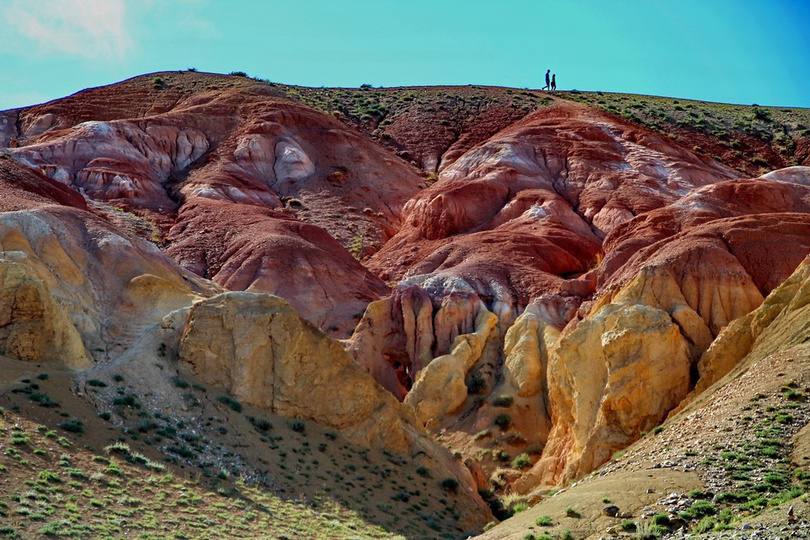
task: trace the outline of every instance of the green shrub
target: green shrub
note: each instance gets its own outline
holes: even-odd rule
[[[224,404],[236,412],[242,412],[242,404],[238,401],[231,397],[226,395],[223,395],[218,398],[219,402]]]
[[[130,452],[130,448],[128,444],[124,442],[119,441],[109,445],[104,448],[105,452],[110,453],[126,454]]]
[[[572,507],[568,507],[565,511],[567,517],[574,518],[580,518],[581,514],[576,510]]]
[[[510,407],[513,403],[513,396],[509,395],[501,395],[492,402],[493,406],[506,408]]]
[[[759,156],[755,156],[751,161],[752,164],[755,165],[762,167],[769,167],[769,165],[768,161],[763,158]]]
[[[440,485],[441,488],[449,492],[456,493],[460,484],[458,480],[452,477],[448,477],[441,480]]]
[[[140,409],[141,406],[136,397],[131,394],[127,394],[129,395],[114,398],[112,402],[114,406],[125,406]]]
[[[520,454],[514,458],[511,464],[512,468],[516,469],[521,470],[531,467],[531,462],[530,458],[528,454],[524,452]]]
[[[30,400],[39,404],[40,406],[45,407],[54,408],[59,406],[59,403],[55,402],[46,394],[38,392],[32,392],[29,396]]]
[[[729,492],[725,492],[720,494],[715,498],[716,502],[721,504],[732,503],[738,503],[745,502],[749,499],[746,495],[739,493]]]
[[[195,454],[192,450],[184,446],[180,447],[174,446],[167,446],[166,450],[171,453],[175,454],[187,459],[194,458]]]
[[[66,431],[74,433],[83,433],[84,429],[83,427],[83,423],[77,419],[69,419],[71,420],[64,421],[58,424],[58,426]]]
[[[504,430],[508,428],[512,422],[511,417],[507,414],[498,414],[494,420],[494,424]]]
[[[552,524],[552,519],[549,515],[545,515],[540,517],[535,520],[535,524],[539,526],[551,526]]]
[[[289,423],[289,425],[290,429],[296,432],[300,433],[304,433],[306,427],[304,422],[300,420],[295,420]]]
[[[273,428],[272,424],[266,419],[257,419],[253,417],[248,417],[249,421],[253,424],[254,428],[262,432],[267,432]]]
[[[107,387],[107,384],[103,381],[96,379],[91,379],[87,381],[87,385],[94,387],[99,387],[104,388],[102,387]]]
[[[172,376],[171,380],[174,386],[178,388],[183,388],[183,389],[191,387],[190,383],[189,383],[178,376]]]
[[[711,502],[703,500],[694,502],[686,513],[696,518],[701,518],[707,516],[716,514],[716,508]]]
[[[529,507],[527,503],[525,502],[518,502],[512,506],[511,511],[513,515],[524,511],[528,509]]]
[[[704,517],[699,523],[692,528],[692,532],[700,534],[712,531],[716,523],[714,519],[710,517]]]
[[[421,476],[424,477],[429,477],[430,473],[429,467],[421,466],[416,469],[416,473]]]

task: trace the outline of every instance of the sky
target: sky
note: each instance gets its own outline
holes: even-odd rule
[[[546,68],[557,74],[557,89],[636,93],[751,105],[810,107],[810,0],[502,0],[485,2],[473,0],[33,0],[0,0],[0,110],[44,102],[71,94],[85,88],[109,84],[145,73],[187,69],[224,73],[239,71],[275,82],[308,86],[496,85],[523,88],[542,88]]]

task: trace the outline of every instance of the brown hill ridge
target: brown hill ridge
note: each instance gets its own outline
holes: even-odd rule
[[[774,165],[784,168],[756,176],[689,143],[688,130],[673,134],[638,117],[580,103],[582,95],[481,87],[307,89],[234,76],[169,71],[135,78],[42,105],[3,112],[0,121],[0,288],[0,352],[14,377],[37,364],[59,365],[79,396],[75,410],[102,412],[111,436],[132,434],[176,465],[212,473],[212,465],[232,471],[281,496],[283,482],[299,483],[309,499],[325,496],[309,467],[289,468],[283,457],[267,454],[281,445],[261,415],[283,418],[308,443],[307,426],[343,437],[348,457],[376,451],[407,477],[386,488],[358,478],[352,484],[391,497],[371,511],[363,501],[342,501],[393,533],[419,537],[478,533],[492,517],[479,492],[502,518],[511,499],[564,485],[593,471],[674,414],[729,391],[724,385],[768,335],[768,354],[797,340],[802,316],[779,315],[799,276],[786,280],[810,252],[810,168],[799,165],[804,111],[752,112],[759,119],[740,144],[765,156],[766,133],[773,133]],[[14,407],[48,402],[37,389],[9,379]],[[215,426],[223,409],[252,435]],[[699,140],[736,145],[707,129]],[[173,422],[189,427],[181,437]]]

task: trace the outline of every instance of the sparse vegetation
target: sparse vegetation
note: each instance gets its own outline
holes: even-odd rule
[[[509,395],[501,395],[496,398],[493,402],[493,406],[507,408],[512,406],[514,400],[513,396]]]
[[[230,396],[226,395],[221,395],[216,399],[221,403],[222,403],[232,410],[236,412],[242,412],[242,404],[238,401]]]
[[[58,424],[60,428],[72,433],[84,433],[84,427],[83,423],[79,420],[74,418],[66,421],[61,422]]]
[[[445,490],[449,492],[456,493],[459,487],[459,483],[457,479],[453,478],[445,478],[440,482],[440,486]]]
[[[539,526],[551,526],[552,524],[552,519],[550,516],[546,515],[540,517],[535,520],[535,524]]]
[[[504,430],[505,430],[511,425],[512,421],[510,415],[503,413],[505,414],[500,414],[495,417],[494,422],[495,425]]]
[[[524,452],[515,457],[511,464],[512,468],[520,470],[526,469],[531,467],[531,460],[528,454]]]

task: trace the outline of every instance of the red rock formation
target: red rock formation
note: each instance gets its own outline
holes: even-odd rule
[[[519,312],[532,298],[551,291],[587,296],[594,291],[587,281],[569,281],[596,265],[602,236],[633,216],[673,202],[694,188],[735,176],[735,172],[703,159],[643,129],[620,123],[591,109],[568,104],[549,107],[535,113],[475,148],[441,172],[440,181],[407,203],[403,228],[370,262],[371,269],[386,279],[407,279],[412,283],[424,283],[424,275],[464,279],[491,304],[496,300],[511,305]]]
[[[0,212],[5,212],[30,209],[50,204],[56,204],[83,209],[87,208],[84,198],[75,191],[51,179],[36,171],[22,165],[5,154],[0,154]]]
[[[504,393],[513,420],[499,439],[512,454],[524,446],[549,444],[530,480],[550,483],[585,473],[664,416],[696,382],[699,358],[724,326],[758,306],[810,250],[810,175],[803,166],[775,172],[754,180],[738,180],[739,173],[635,124],[560,98],[536,110],[492,102],[467,118],[456,117],[438,103],[407,107],[374,127],[304,106],[291,90],[246,78],[190,73],[163,73],[158,85],[150,75],[0,115],[0,145],[19,162],[0,162],[0,210],[44,209],[30,219],[88,240],[103,253],[98,262],[125,271],[126,294],[111,294],[119,282],[94,275],[104,294],[133,314],[138,301],[166,303],[205,289],[145,245],[111,233],[122,225],[149,236],[185,267],[230,289],[270,292],[284,297],[304,316],[335,335],[347,335],[367,305],[365,316],[346,347],[380,384],[415,408],[421,421],[470,443],[470,434],[489,429],[505,404],[494,399]],[[130,336],[117,337],[109,320],[104,328],[78,330],[83,342],[124,347]],[[20,326],[11,349],[39,359],[40,349],[23,347],[33,332]],[[637,373],[648,373],[654,394],[668,397],[650,403],[634,381]],[[154,273],[169,275],[174,288],[162,298]],[[78,364],[86,358],[71,336],[63,340]],[[438,181],[423,177],[409,162],[439,174]],[[101,218],[79,210],[51,209],[54,204],[93,209]],[[41,298],[40,289],[23,287],[26,297]],[[19,238],[10,232],[4,242],[18,248]],[[678,358],[674,373],[666,374],[669,358]],[[29,305],[51,310],[51,303],[34,301]],[[471,89],[456,92],[457,96],[476,97]],[[111,210],[110,206],[131,211],[139,217]],[[392,292],[384,282],[399,281]],[[82,291],[75,305],[90,297]]]
[[[770,230],[779,225],[780,219],[756,216],[762,214],[809,213],[810,209],[810,187],[794,183],[767,180],[763,178],[719,183],[696,190],[673,204],[641,215],[619,226],[605,239],[604,248],[606,255],[598,273],[599,287],[615,286],[633,277],[641,265],[651,263],[654,255],[661,249],[668,249],[658,260],[666,256],[672,258],[674,251],[683,249],[684,241],[673,244],[676,235],[699,234],[695,232],[704,224],[717,220],[739,216],[752,216],[748,219],[732,221],[733,227],[750,229],[757,236],[758,220],[763,219],[763,225],[770,222]],[[746,269],[751,275],[764,295],[788,276],[804,257],[795,253],[797,245],[788,238],[783,239],[784,249],[780,249],[777,258],[785,261],[779,265],[756,263],[753,259],[767,257],[767,243],[763,244],[752,239],[746,242],[736,234],[733,240],[737,246],[729,246],[729,250],[740,254],[743,260],[752,261]],[[804,235],[799,231],[791,233],[788,225],[783,232],[789,236],[793,234]],[[716,224],[713,229],[722,235],[723,227]],[[719,238],[720,243],[729,242],[731,238]],[[797,220],[793,215],[786,223]],[[753,249],[754,253],[748,253],[745,248]],[[775,237],[771,243],[779,243]]]
[[[409,166],[334,118],[282,98],[271,86],[244,78],[184,73],[162,74],[163,86],[155,88],[149,75],[108,87],[88,90],[66,99],[15,112],[14,130],[5,122],[6,137],[18,140],[21,147],[8,150],[18,159],[60,182],[78,189],[93,199],[132,211],[160,225],[171,252],[194,269],[228,287],[257,289],[284,295],[301,313],[336,333],[354,327],[352,316],[388,290],[354,261],[335,240],[361,258],[374,252],[399,229],[401,207],[417,190],[422,178]],[[311,225],[296,227],[264,210],[286,208],[286,216]],[[291,265],[304,262],[308,271],[290,272]],[[283,236],[286,246],[277,243]]]
[[[239,204],[197,197],[182,207],[178,222],[168,238],[169,245],[168,254],[185,267],[231,290],[247,290],[268,292],[289,299],[300,314],[318,326],[343,335],[351,331],[368,303],[387,294],[390,290],[381,280],[369,272],[321,228],[294,220],[284,213],[248,204]]]

